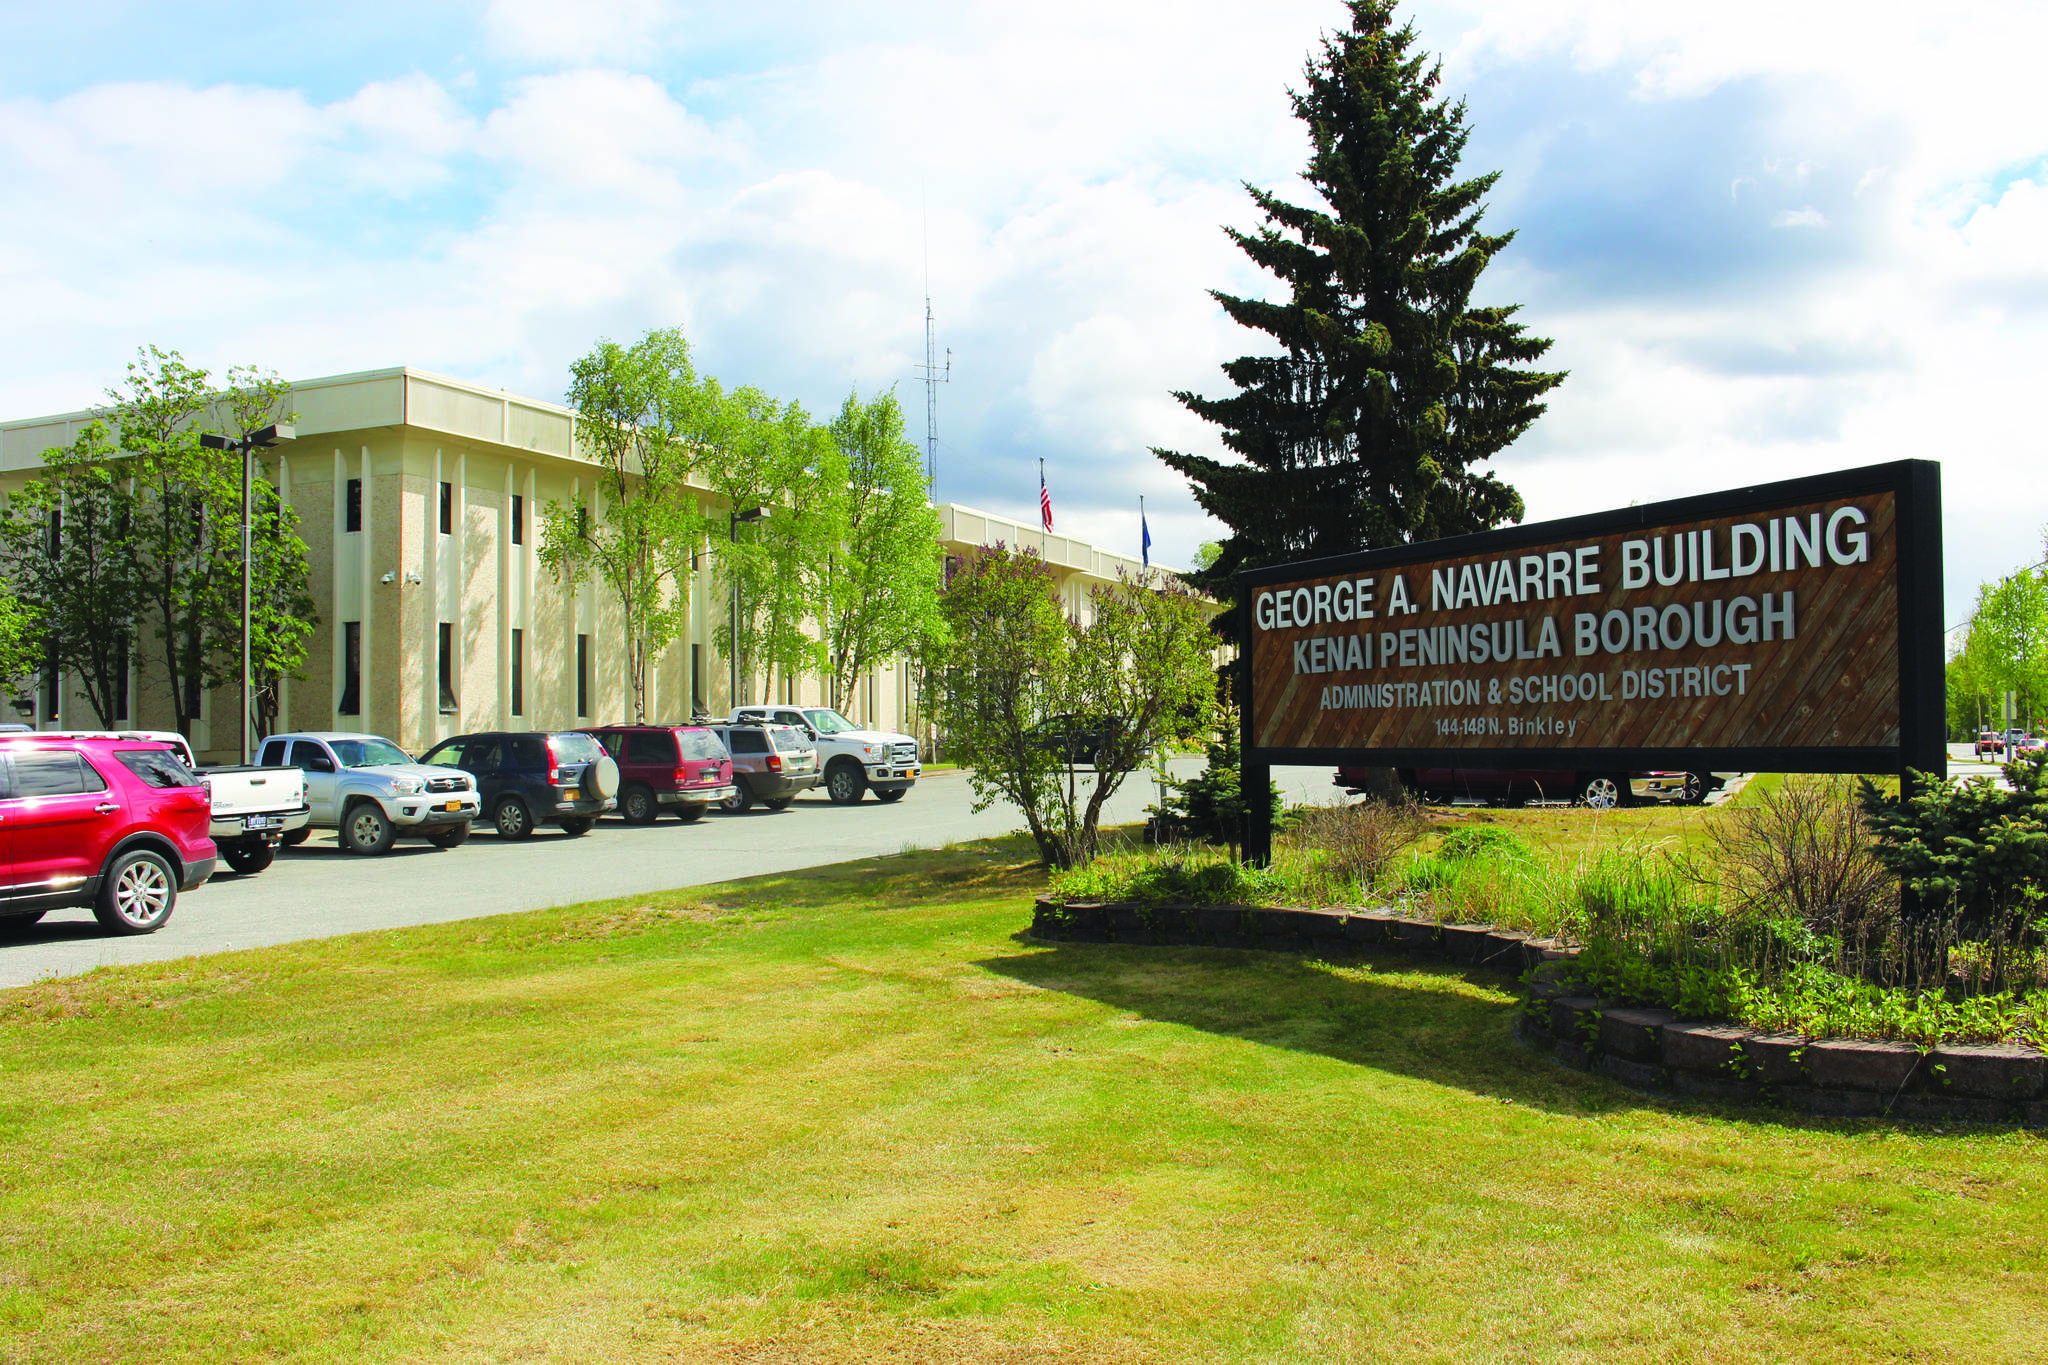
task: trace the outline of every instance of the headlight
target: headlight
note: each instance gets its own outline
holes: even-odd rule
[[[394,793],[403,796],[409,796],[417,794],[422,790],[423,781],[416,777],[397,777],[392,779],[392,786]]]
[[[887,752],[883,746],[871,745],[863,745],[864,754],[868,759],[873,760],[881,758]]]

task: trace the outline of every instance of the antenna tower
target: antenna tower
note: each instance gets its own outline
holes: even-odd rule
[[[937,438],[936,433],[937,385],[950,382],[950,348],[946,349],[943,368],[938,364],[931,298],[927,292],[925,326],[925,358],[921,367],[927,400],[927,472],[928,494],[935,505],[937,501]]]

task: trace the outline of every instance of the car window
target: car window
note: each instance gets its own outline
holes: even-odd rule
[[[259,764],[263,766],[284,766],[287,749],[287,741],[280,739],[272,739],[265,742],[260,755]]]
[[[802,712],[812,728],[822,735],[853,731],[858,728],[837,711],[829,708],[813,708]]]
[[[671,764],[676,761],[676,747],[666,732],[629,732],[625,737],[625,762],[636,764]]]
[[[115,758],[134,775],[151,787],[167,789],[201,786],[199,777],[184,764],[176,753],[157,750],[122,750],[115,753]]]
[[[492,739],[471,739],[465,746],[462,766],[473,772],[484,773],[494,772],[499,768],[502,747],[499,741]]]
[[[736,728],[729,732],[729,746],[733,755],[752,754],[766,754],[769,750],[765,734],[757,729]]]
[[[458,767],[465,766],[465,753],[470,743],[466,741],[450,741],[431,751],[420,760],[423,765]]]
[[[105,781],[76,751],[55,750],[51,751],[17,751],[12,758],[13,778],[10,794],[18,799],[97,792],[107,789]]]
[[[310,772],[334,772],[332,760],[318,742],[307,740],[294,740],[290,751],[289,764]]]
[[[677,732],[683,758],[695,761],[723,761],[729,756],[725,746],[716,733],[706,730],[686,730]]]
[[[574,763],[591,762],[604,755],[605,751],[595,738],[588,734],[572,732],[549,735],[548,743],[552,745],[558,761]],[[534,741],[537,746],[540,741]]]
[[[522,736],[512,738],[504,742],[504,747],[509,752],[510,766],[517,770],[527,771],[546,768],[549,764],[546,744],[541,738],[534,736]],[[567,758],[558,748],[557,758]]]
[[[347,768],[390,765],[411,765],[412,759],[395,745],[380,737],[335,739],[330,744],[338,763]]]
[[[795,727],[803,727],[807,725],[807,721],[802,714],[794,710],[783,710],[775,714],[774,719],[777,724]]]

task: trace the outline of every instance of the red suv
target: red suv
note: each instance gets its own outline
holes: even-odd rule
[[[49,737],[23,735],[0,738],[0,905],[0,929],[31,925],[51,909],[90,906],[105,929],[124,936],[154,932],[170,920],[178,892],[206,882],[216,866],[216,848],[209,837],[210,795],[204,779],[184,766],[168,745],[107,737]]]
[[[700,819],[711,804],[726,801],[735,795],[731,759],[721,740],[710,729],[694,726],[620,725],[589,730],[619,767],[618,811],[629,824],[652,824],[665,806],[686,823]]]

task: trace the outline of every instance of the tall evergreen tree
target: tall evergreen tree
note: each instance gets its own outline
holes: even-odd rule
[[[1191,479],[1199,504],[1232,529],[1218,557],[1189,577],[1203,589],[1228,600],[1237,570],[1488,529],[1523,515],[1521,496],[1483,467],[1545,411],[1540,397],[1565,377],[1528,368],[1552,345],[1512,320],[1516,306],[1473,307],[1469,299],[1480,273],[1514,235],[1481,233],[1482,201],[1498,173],[1457,179],[1466,137],[1465,106],[1440,95],[1440,64],[1413,48],[1413,26],[1395,27],[1393,0],[1349,0],[1351,29],[1324,38],[1291,102],[1311,134],[1312,152],[1304,174],[1322,203],[1305,207],[1246,184],[1266,223],[1252,233],[1225,229],[1249,257],[1287,287],[1272,303],[1210,291],[1234,320],[1274,338],[1279,354],[1244,356],[1222,367],[1239,392],[1219,399],[1179,391],[1182,404],[1223,429],[1222,442],[1241,462],[1156,450],[1162,460]]]

